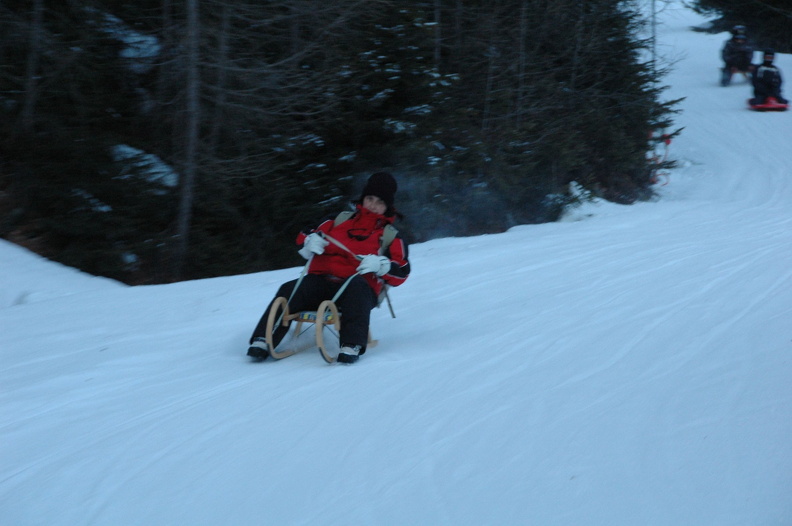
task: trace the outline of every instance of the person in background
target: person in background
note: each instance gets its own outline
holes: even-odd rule
[[[766,49],[763,54],[763,62],[754,68],[753,79],[754,97],[748,102],[752,105],[757,105],[766,103],[768,97],[774,97],[778,103],[785,104],[788,102],[781,94],[782,78],[780,70],[773,64],[775,53],[773,49]]]
[[[384,286],[397,286],[403,284],[410,272],[407,243],[396,233],[383,247],[383,235],[399,214],[395,211],[394,202],[397,184],[392,175],[386,172],[377,172],[370,176],[355,206],[355,211],[340,221],[341,216],[327,219],[314,229],[303,231],[297,236],[297,243],[303,247],[298,252],[309,261],[307,273],[295,290],[298,279],[282,284],[275,297],[291,298],[288,304],[290,312],[316,310],[322,301],[332,299],[349,277],[353,277],[335,303],[343,315],[339,337],[340,351],[336,361],[343,363],[354,363],[365,351],[368,342],[370,311],[378,305],[378,297]],[[271,354],[265,338],[267,320],[273,304],[273,299],[251,336],[247,355],[257,360],[264,360]],[[276,348],[290,328],[281,326],[274,331],[273,342]]]
[[[722,71],[721,85],[725,86],[729,86],[733,74],[740,72],[747,75],[751,72],[754,51],[753,47],[748,41],[747,37],[744,32],[739,32],[736,28],[743,28],[744,31],[744,26],[734,26],[732,38],[727,41],[722,49],[721,54],[724,64]]]

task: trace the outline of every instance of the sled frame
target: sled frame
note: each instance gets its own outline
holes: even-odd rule
[[[339,337],[342,313],[340,313],[332,300],[324,300],[315,311],[301,311],[294,313],[289,313],[288,300],[284,297],[278,297],[274,301],[267,320],[265,337],[272,357],[277,360],[292,356],[301,350],[283,344],[287,340],[293,340],[309,328],[303,329],[303,324],[313,324],[315,329],[315,342],[324,360],[328,363],[334,363],[337,357],[330,353],[325,342],[325,327],[337,338]],[[290,339],[288,332],[279,344],[280,350],[274,347],[274,332],[280,316],[280,326],[289,327],[291,322],[296,321],[296,326]],[[378,342],[372,338],[371,330],[369,330],[367,347],[374,347]]]
[[[736,67],[726,68],[725,66],[718,69],[721,73],[720,85],[725,87],[729,86],[732,82],[732,77],[736,74],[741,74],[745,80],[749,83],[751,83],[751,70],[742,70]],[[728,77],[726,77],[727,70],[728,68]]]

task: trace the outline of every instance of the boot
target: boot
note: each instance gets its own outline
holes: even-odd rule
[[[337,358],[337,361],[341,363],[351,364],[357,362],[362,349],[360,345],[349,346],[345,345],[341,347],[341,348]]]
[[[254,338],[249,347],[246,355],[257,360],[264,360],[270,355],[269,348],[265,338],[259,337]]]

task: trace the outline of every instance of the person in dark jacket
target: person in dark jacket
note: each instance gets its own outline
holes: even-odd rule
[[[763,63],[755,67],[753,75],[753,79],[754,97],[749,101],[751,105],[765,104],[768,97],[774,97],[780,104],[786,104],[787,100],[781,96],[781,92],[782,78],[780,70],[773,64],[775,54],[773,49],[765,49],[763,56]]]
[[[731,80],[732,74],[740,72],[746,74],[751,71],[754,50],[752,45],[748,43],[747,38],[744,33],[735,33],[733,37],[726,42],[722,50],[721,55],[724,62],[724,66],[722,70],[722,74],[721,85],[728,86]]]
[[[336,361],[353,364],[365,352],[368,341],[370,312],[378,303],[378,296],[384,286],[397,286],[403,284],[410,272],[407,243],[397,234],[386,247],[380,247],[387,226],[393,223],[397,215],[394,205],[397,184],[392,175],[386,172],[377,172],[369,177],[353,214],[339,223],[335,217],[325,220],[317,228],[300,232],[296,242],[303,247],[298,252],[309,261],[307,272],[295,290],[298,279],[282,284],[275,297],[289,298],[289,311],[293,313],[305,310],[316,310],[321,302],[333,298],[349,277],[353,277],[335,303],[343,314],[339,340],[341,349]],[[258,360],[266,359],[271,354],[265,339],[267,321],[274,299],[260,320],[251,337],[247,355]],[[273,334],[275,348],[288,332],[288,327],[278,327]]]

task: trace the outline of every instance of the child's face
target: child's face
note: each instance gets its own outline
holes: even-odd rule
[[[376,196],[368,195],[363,198],[363,207],[372,212],[380,215],[384,215],[387,209],[387,204],[380,198]]]

